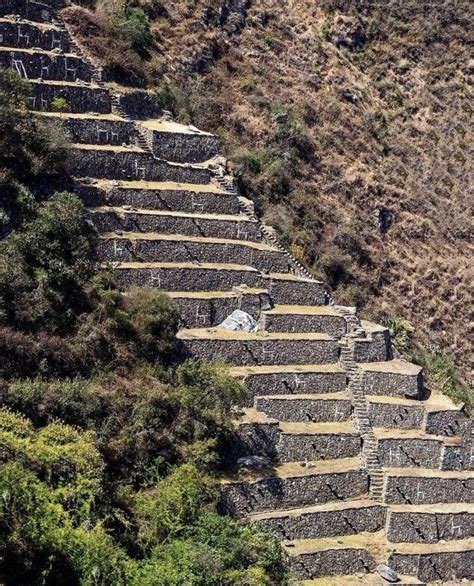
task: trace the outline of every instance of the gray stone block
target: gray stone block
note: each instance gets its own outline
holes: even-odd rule
[[[364,548],[335,548],[303,553],[290,557],[290,565],[293,575],[300,580],[308,580],[326,576],[351,575],[358,573],[368,573],[373,571],[376,567],[377,563],[370,553]]]
[[[288,270],[288,259],[283,253],[277,250],[272,251],[262,250],[242,244],[237,241],[224,243],[212,241],[171,240],[155,240],[118,238],[103,240],[99,241],[98,250],[99,258],[104,261],[119,262],[140,260],[146,262],[165,262],[172,258],[176,262],[226,263],[231,264],[237,262],[241,265],[251,266],[263,272],[271,267],[278,267],[280,271]]]
[[[6,50],[0,50],[0,67],[15,69],[23,77],[33,80],[37,79],[66,81],[74,82],[80,80],[87,82],[91,81],[91,72],[89,66],[81,58],[71,55],[65,55],[42,52],[33,52],[17,49],[12,51]]]
[[[269,288],[274,304],[285,305],[323,305],[325,298],[325,287],[323,283],[316,281],[304,280],[288,280],[276,278],[270,278]]]
[[[145,151],[127,150],[114,150],[97,147],[97,149],[71,148],[68,163],[68,169],[71,174],[77,177],[93,177],[105,179],[123,180],[170,181],[175,182],[205,184],[209,183],[212,173],[209,169],[193,166],[177,165],[154,159],[151,153]]]
[[[444,444],[441,440],[429,439],[425,438],[421,439],[396,437],[397,438],[383,438],[378,440],[378,455],[382,466],[395,467],[409,467],[440,468]]]
[[[396,372],[390,372],[371,370],[364,370],[364,393],[367,395],[377,395],[392,396],[416,398],[421,397],[423,389],[423,380],[421,372],[411,374]]]
[[[407,405],[392,403],[376,402],[375,400],[371,400],[368,405],[368,412],[370,421],[373,427],[414,429],[422,428],[424,420],[424,408],[422,404],[418,405]]]
[[[236,517],[241,517],[253,512],[261,512],[282,509],[297,508],[336,500],[343,500],[367,494],[368,486],[368,478],[365,470],[350,470],[344,472],[307,474],[303,476],[279,477],[268,477],[252,482],[238,482],[221,486],[221,494],[220,509]]]
[[[380,332],[374,332],[366,339],[356,340],[355,342],[354,357],[357,362],[365,363],[385,361],[390,360],[392,357],[390,335],[388,331],[382,331]]]
[[[105,188],[92,185],[78,183],[75,187],[75,192],[87,206],[98,206],[107,205],[120,207],[126,205],[142,209],[164,210],[188,212],[225,214],[234,215],[240,212],[238,199],[233,195],[212,191],[193,191],[177,185],[175,189],[132,188],[123,186]]]
[[[111,120],[95,118],[77,118],[71,117],[60,120],[62,125],[71,138],[72,143],[77,143],[120,146],[123,144],[136,144],[137,140],[137,134],[134,126],[131,121],[121,120]]]
[[[440,472],[440,476],[405,476],[389,475],[386,482],[386,494],[385,499],[387,503],[400,504],[424,504],[447,503],[467,503],[474,502],[474,478],[452,477],[442,476]]]
[[[326,333],[335,338],[339,338],[346,333],[347,327],[345,320],[342,316],[329,315],[293,314],[266,314],[264,318],[265,320],[265,329],[270,332],[321,332]]]
[[[224,268],[214,269],[203,268],[196,264],[195,268],[166,267],[154,268],[132,268],[120,267],[115,270],[115,279],[120,290],[125,290],[133,286],[144,286],[157,288],[166,291],[195,291],[197,282],[200,291],[229,291],[236,287],[246,284],[250,287],[261,287],[261,276],[257,271],[229,270]]]
[[[255,401],[256,408],[260,411],[264,412],[267,416],[283,421],[304,422],[315,422],[346,421],[351,417],[352,411],[352,404],[350,399],[331,399],[299,398],[297,397],[289,399],[284,397],[274,396],[270,397],[257,397]]]
[[[425,582],[445,582],[452,581],[459,584],[462,580],[474,580],[474,550],[461,551],[435,552],[421,554],[417,553],[408,554],[395,552],[391,555],[388,564],[400,574],[415,575],[421,580]]]
[[[202,360],[214,360],[219,357],[227,360],[229,364],[239,366],[300,364],[304,364],[313,360],[319,364],[334,363],[338,361],[339,351],[336,341],[332,340],[310,340],[266,339],[262,337],[262,339],[215,339],[211,338],[185,339],[181,341],[186,355],[198,357]]]
[[[36,47],[48,51],[52,51],[58,49],[64,52],[69,52],[70,48],[69,37],[65,31],[52,27],[48,28],[38,26],[32,23],[22,22],[17,22],[12,20],[11,22],[6,21],[0,22],[0,46],[20,48],[27,48]]]
[[[209,160],[218,154],[219,150],[219,142],[216,136],[205,133],[196,133],[160,132],[149,130],[149,140],[152,150],[159,158],[182,163],[197,163]]]
[[[457,436],[470,437],[472,428],[472,421],[467,417],[465,413],[457,409],[451,409],[453,410],[433,411],[428,411],[426,419],[426,432],[430,434],[441,435],[449,437]]]
[[[309,434],[303,433],[289,433],[281,433],[279,441],[277,445],[277,457],[280,462],[332,460],[332,459],[353,457],[358,455],[361,450],[361,442],[360,438],[357,434],[343,433],[336,433],[332,434],[328,433]]]
[[[435,543],[442,541],[446,541],[470,538],[474,533],[474,514],[466,511],[454,513],[449,511],[443,512],[413,512],[407,511],[399,512],[390,510],[389,515],[387,534],[389,541],[394,542]],[[448,510],[450,505],[445,505]]]
[[[71,112],[75,113],[96,112],[102,114],[107,114],[111,112],[111,101],[110,96],[107,90],[96,86],[83,86],[70,83],[49,83],[37,81],[31,81],[31,87],[32,91],[30,99],[30,108],[39,111],[52,111],[51,104],[55,98],[63,98],[70,107]]]
[[[386,508],[382,505],[351,506],[349,502],[346,506],[340,507],[336,503],[331,509],[324,507],[322,511],[315,507],[310,507],[306,509],[285,512],[280,515],[274,514],[270,517],[256,519],[258,523],[272,530],[283,540],[315,539],[351,535],[364,532],[377,532],[385,527]]]

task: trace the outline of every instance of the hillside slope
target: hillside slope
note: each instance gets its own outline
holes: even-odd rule
[[[472,249],[469,220],[472,204],[469,189],[470,100],[468,51],[469,5],[464,1],[422,4],[418,1],[379,3],[298,0],[282,3],[275,0],[179,1],[173,3],[139,2],[151,18],[156,40],[149,64],[149,85],[160,85],[160,94],[182,119],[219,134],[234,165],[244,193],[256,201],[266,221],[277,228],[285,245],[317,275],[331,284],[338,302],[357,303],[369,318],[405,316],[416,328],[415,343],[437,345],[453,353],[467,380],[469,345],[465,334],[469,308],[469,255]]]

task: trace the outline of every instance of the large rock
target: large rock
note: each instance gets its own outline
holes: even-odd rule
[[[258,331],[258,325],[256,321],[252,316],[245,312],[237,309],[231,314],[222,322],[217,327],[231,331],[235,331],[254,332]]]

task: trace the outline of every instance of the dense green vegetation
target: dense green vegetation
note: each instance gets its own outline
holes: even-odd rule
[[[132,289],[124,297],[115,287],[112,273],[99,271],[94,254],[95,234],[82,204],[73,194],[61,192],[43,200],[35,196],[45,173],[60,173],[67,149],[66,143],[55,139],[55,132],[37,121],[27,110],[28,86],[13,74],[0,71],[0,120],[1,124],[0,187],[3,234],[0,247],[0,580],[7,585],[61,584],[105,586],[128,585],[146,586],[287,584],[285,557],[276,538],[253,526],[244,526],[218,514],[216,479],[222,464],[221,454],[232,427],[232,409],[246,395],[242,384],[229,376],[224,363],[179,362],[176,336],[180,313],[168,296],[151,289]]]

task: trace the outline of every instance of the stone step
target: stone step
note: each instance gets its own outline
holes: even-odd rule
[[[279,422],[254,408],[246,408],[242,418],[238,420],[238,424],[235,431],[235,442],[237,443],[238,457],[256,455],[263,455],[282,462],[311,462],[331,459],[355,457],[360,454],[361,446],[360,436],[355,430],[351,421],[336,423]]]
[[[232,263],[238,258],[241,263],[255,268],[261,271],[267,271],[272,267],[276,267],[283,272],[290,269],[287,256],[280,251],[264,243],[221,238],[215,238],[196,236],[185,236],[178,234],[169,234],[125,232],[119,236],[115,233],[103,233],[98,244],[98,256],[103,261],[115,262],[128,261],[163,262],[172,259],[176,262],[207,262]],[[208,327],[215,324],[206,323],[202,326]]]
[[[393,505],[389,507],[387,531],[387,536],[390,542],[431,543],[439,543],[445,541],[459,540],[466,539],[474,535],[474,504],[462,503],[448,504],[444,503],[436,505]]]
[[[386,476],[386,482],[385,499],[388,504],[414,504],[457,503],[474,503],[474,472],[464,471],[445,471],[426,469],[385,468]]]
[[[75,82],[79,80],[87,82],[91,82],[91,71],[87,63],[75,55],[66,53],[64,54],[58,54],[54,52],[32,49],[24,49],[5,47],[0,47],[0,67],[14,69],[22,77],[28,79],[35,80],[39,79]]]
[[[19,48],[37,48],[48,51],[58,50],[66,53],[70,52],[70,46],[69,37],[65,31],[52,24],[19,21],[14,18],[0,18],[0,46]]]
[[[258,223],[250,220],[245,215],[229,215],[196,213],[169,211],[133,210],[124,210],[123,208],[101,207],[88,209],[97,231],[108,233],[112,232],[127,233],[129,238],[133,238],[134,234],[141,233],[143,238],[148,240],[147,244],[153,246],[153,240],[157,234],[166,235],[176,235],[177,242],[180,237],[193,237],[221,239],[237,241],[261,242],[261,234]],[[240,264],[253,266],[237,256],[231,262],[238,259]],[[261,247],[260,250],[276,252],[268,247]],[[207,262],[221,262],[216,255],[215,259],[211,259]],[[146,262],[154,262],[150,259],[142,258]]]
[[[255,399],[255,407],[269,417],[282,421],[295,422],[310,422],[314,423],[327,422],[337,422],[346,421],[351,418],[352,410],[352,405],[350,396],[346,393],[340,393],[307,394],[301,395],[276,395],[260,396]]]
[[[274,305],[293,305],[297,304],[308,305],[324,305],[325,299],[325,287],[322,282],[295,275],[273,273],[270,275],[271,281],[269,289]]]
[[[128,262],[117,265],[114,271],[118,288],[123,291],[133,286],[141,286],[157,288],[167,292],[180,291],[190,292],[197,291],[205,292],[224,291],[230,291],[235,287],[246,285],[252,288],[263,288],[264,283],[260,272],[250,267],[242,265],[207,263],[146,263]]]
[[[31,87],[30,106],[32,110],[43,112],[51,111],[55,98],[62,98],[66,103],[69,110],[74,113],[96,112],[102,114],[109,114],[111,111],[111,98],[108,90],[100,86],[92,84],[59,81],[31,80],[30,83]]]
[[[82,183],[76,180],[75,192],[87,206],[98,207],[109,205],[115,207],[120,207],[126,205],[140,209],[179,211],[194,213],[211,213],[235,215],[240,213],[238,198],[234,195],[224,191],[214,184],[201,184],[166,182],[125,181],[120,182],[116,181],[92,179],[90,183]]]
[[[125,180],[168,181],[204,184],[208,184],[212,176],[212,171],[203,166],[173,163],[155,159],[152,153],[135,146],[124,147],[120,146],[85,144],[76,143],[71,146],[68,161],[68,170],[71,175],[78,177],[95,177],[104,179]]]
[[[327,538],[295,540],[290,547],[286,548],[289,557],[291,570],[297,580],[307,580],[329,576],[362,573],[371,573],[375,571],[377,564],[377,560],[384,538],[382,530],[376,533],[365,533]]]
[[[364,394],[369,395],[378,395],[417,398],[421,398],[422,392],[422,368],[401,359],[395,359],[385,362],[377,362],[359,363],[359,367],[363,375],[363,384]]]
[[[0,15],[2,16],[14,14],[31,21],[35,21],[47,23],[51,21],[55,16],[55,11],[60,9],[65,6],[64,0],[48,0],[48,2],[31,0],[2,0],[0,7]]]
[[[230,291],[192,292],[172,292],[170,295],[178,306],[180,310],[181,322],[181,327],[188,328],[214,327],[218,325],[235,310],[239,309],[251,315],[254,319],[258,320],[262,309],[269,306],[269,295],[265,289],[251,289],[243,287]]]
[[[448,438],[437,436],[429,435],[420,430],[409,430],[388,428],[375,428],[374,432],[378,442],[378,455],[382,466],[395,467],[408,467],[441,468],[445,446],[446,444],[458,446],[462,443],[462,438],[458,437]]]
[[[293,365],[255,366],[231,368],[231,374],[243,380],[249,391],[249,404],[252,405],[255,397],[267,395],[270,390],[273,395],[281,394],[283,395],[305,393],[315,394],[322,393],[341,392],[346,390],[346,374],[340,364],[326,365],[300,365],[294,364]]]
[[[136,145],[138,140],[137,132],[132,121],[122,118],[118,115],[114,114],[68,113],[45,112],[38,113],[47,120],[51,120],[61,125],[67,133],[73,143],[77,143],[121,146],[125,144],[130,145]]]
[[[389,329],[374,323],[362,320],[361,324],[366,334],[366,338],[356,338],[354,341],[354,360],[359,363],[370,363],[390,360],[392,357],[391,343]]]
[[[198,129],[193,126],[188,126],[168,120],[160,119],[156,120],[152,119],[141,123],[141,125],[150,147],[157,157],[171,161],[183,163],[199,163],[210,159],[216,156],[219,152],[219,142],[216,136]]]
[[[252,513],[302,507],[337,500],[356,498],[368,493],[368,478],[359,458],[320,462],[312,469],[294,463],[284,464],[271,468],[268,472],[245,475],[241,473],[238,477],[224,480],[221,486],[220,510],[237,517],[243,517]]]
[[[249,516],[250,520],[266,527],[274,532],[283,540],[293,540],[314,539],[377,532],[385,528],[386,508],[382,505],[366,499],[330,502],[320,505],[315,505],[301,508],[265,513],[259,513]]]
[[[419,579],[428,582],[461,584],[459,583],[474,581],[474,538],[464,540],[452,541],[442,544],[416,544],[410,543],[398,544],[389,559],[388,564],[396,571],[400,573],[416,575]]]
[[[204,360],[214,360],[218,358],[223,358],[231,365],[237,366],[256,365],[277,365],[307,363],[313,360],[321,364],[337,363],[339,355],[339,349],[336,341],[325,334],[291,334],[279,333],[264,335],[260,333],[234,332],[219,328],[213,329],[199,329],[181,330],[178,334],[185,355],[194,356]]]
[[[273,309],[264,312],[263,316],[265,329],[270,332],[321,332],[326,333],[335,338],[339,338],[347,332],[347,325],[345,320],[341,313],[332,306],[276,305]]]

